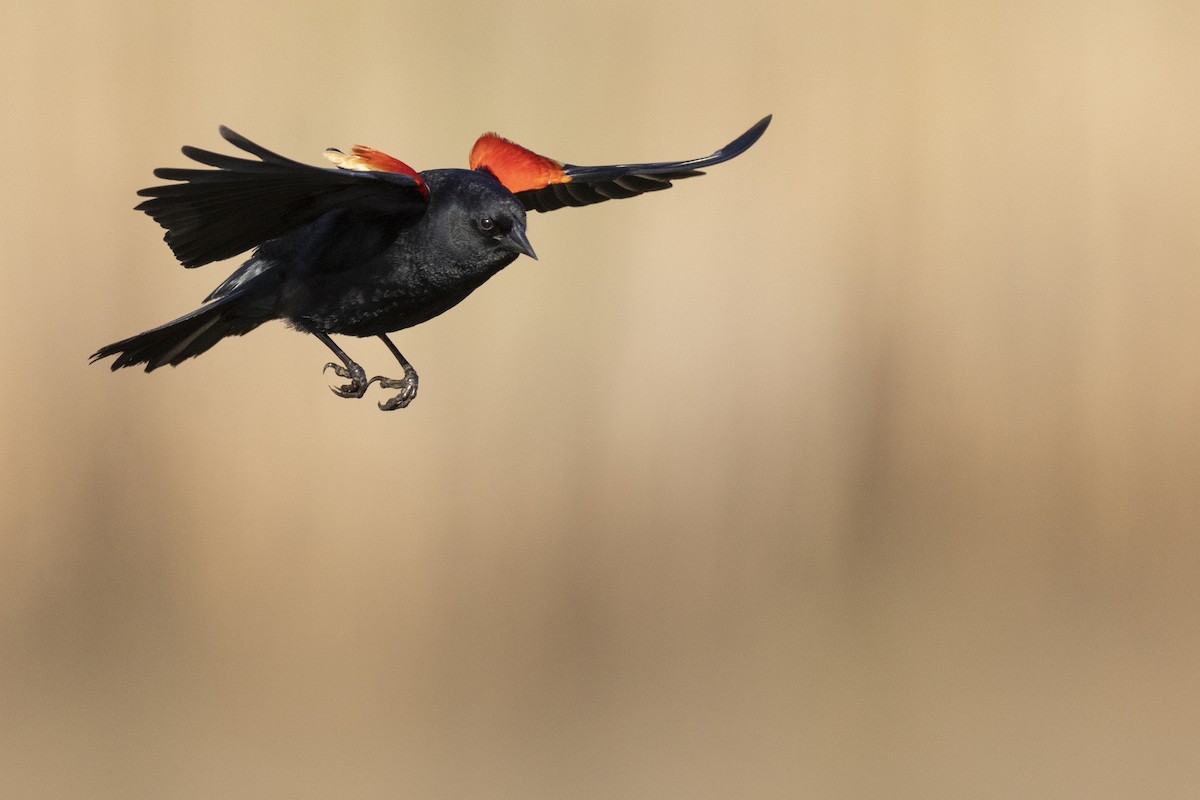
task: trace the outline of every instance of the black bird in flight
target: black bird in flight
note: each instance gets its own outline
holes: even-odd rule
[[[537,259],[526,233],[526,212],[587,205],[669,188],[672,181],[702,175],[701,169],[738,157],[759,139],[772,119],[768,116],[711,156],[681,161],[590,167],[565,164],[533,152],[490,132],[475,142],[468,169],[417,170],[372,148],[356,145],[348,154],[331,148],[324,153],[338,168],[320,168],[287,159],[222,126],[221,137],[257,159],[234,157],[191,147],[181,150],[185,156],[209,168],[159,168],[153,174],[172,183],[138,191],[146,200],[137,206],[166,229],[165,240],[184,267],[193,268],[256,248],[250,258],[211,293],[199,309],[153,329],[99,348],[90,361],[116,356],[112,370],[144,364],[147,372],[200,355],[225,337],[243,335],[267,321],[278,319],[321,340],[341,362],[325,365],[350,382],[331,389],[341,397],[362,397],[372,382],[400,393],[378,406],[385,411],[406,407],[417,395],[418,375],[387,334],[427,321],[453,307],[521,254]],[[403,368],[403,378],[371,377],[334,342],[330,334],[381,338]]]

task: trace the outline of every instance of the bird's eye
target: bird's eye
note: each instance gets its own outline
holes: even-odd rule
[[[486,234],[492,234],[496,229],[496,223],[491,217],[483,217],[478,220],[478,225],[481,231]]]

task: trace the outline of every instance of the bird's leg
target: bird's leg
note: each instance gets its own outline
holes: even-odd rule
[[[404,370],[404,377],[400,379],[389,378],[381,376],[371,378],[368,384],[378,382],[382,388],[391,389],[401,389],[400,393],[383,403],[378,404],[380,409],[388,411],[406,407],[416,396],[418,388],[418,375],[412,366],[391,341],[385,333],[378,336],[387,346]]]
[[[327,334],[317,332],[313,334],[328,347],[342,362],[344,366],[331,362],[327,363],[323,371],[331,369],[340,377],[350,379],[349,383],[340,387],[330,387],[333,392],[340,397],[353,398],[361,398],[370,384],[366,379],[365,370],[348,356]]]

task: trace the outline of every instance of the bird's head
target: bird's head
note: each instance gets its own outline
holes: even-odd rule
[[[522,202],[490,175],[464,170],[433,170],[425,173],[431,190],[429,220],[458,260],[472,261],[480,265],[506,265],[522,254],[537,259],[526,233],[526,212]]]

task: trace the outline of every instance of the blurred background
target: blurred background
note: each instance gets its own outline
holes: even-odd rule
[[[22,3],[9,8],[0,37],[6,189],[0,196],[0,352],[8,382],[0,399],[0,795],[16,798],[398,798],[1195,797],[1200,788],[1200,168],[1200,13],[1194,3],[510,3]],[[539,262],[521,259],[454,311],[395,338],[422,375],[420,398],[401,413],[331,396],[325,347],[276,323],[153,376],[86,364],[95,348],[192,310],[235,264],[179,269],[152,221],[131,209],[156,166],[182,166],[181,144],[228,150],[215,131],[224,123],[285,155],[319,164],[324,147],[368,143],[422,168],[463,165],[475,136],[489,128],[559,159],[582,164],[684,158],[710,153],[771,111],[775,124],[749,153],[667,193],[531,218]],[[372,375],[392,364],[379,342],[343,342]]]

